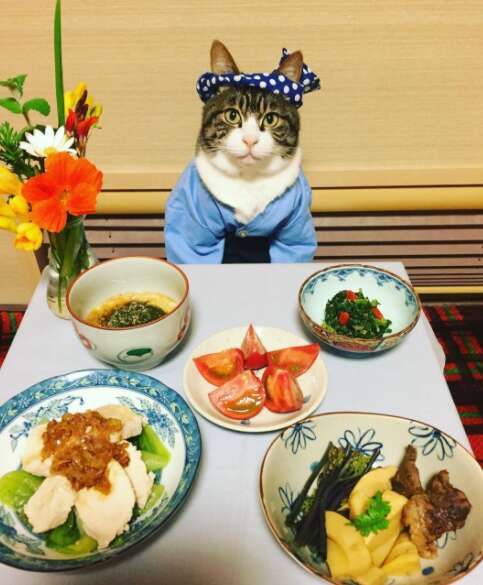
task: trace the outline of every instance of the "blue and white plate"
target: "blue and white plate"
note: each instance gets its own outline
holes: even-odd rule
[[[146,418],[171,451],[171,461],[155,479],[165,487],[164,495],[154,507],[132,520],[128,530],[113,541],[108,548],[81,556],[63,555],[46,547],[42,537],[28,530],[11,509],[0,504],[0,562],[23,569],[38,571],[55,571],[79,568],[112,558],[149,536],[163,524],[184,501],[195,478],[201,455],[201,439],[197,422],[191,410],[181,396],[157,380],[147,375],[110,369],[97,369],[74,372],[48,379],[32,386],[0,406],[0,476],[19,467],[22,448],[31,427],[46,419],[59,418],[67,412],[80,412],[108,404],[121,403]]]
[[[470,572],[483,559],[483,471],[472,455],[453,438],[429,424],[405,418],[381,414],[348,412],[335,412],[313,416],[287,428],[274,440],[265,454],[260,473],[260,491],[262,507],[269,526],[277,541],[292,558],[312,574],[337,585],[358,585],[357,580],[340,579],[332,578],[327,565],[314,556],[307,547],[297,547],[292,530],[287,527],[285,521],[293,502],[312,471],[312,465],[320,460],[329,442],[344,448],[349,445],[366,454],[372,454],[377,448],[381,450],[375,466],[400,465],[407,444],[413,445],[417,451],[417,464],[424,487],[434,474],[444,469],[448,470],[450,482],[456,487],[464,491],[472,506],[464,527],[456,532],[447,532],[437,542],[438,556],[434,559],[420,559],[422,572],[418,575],[387,578],[387,585],[447,585]]]

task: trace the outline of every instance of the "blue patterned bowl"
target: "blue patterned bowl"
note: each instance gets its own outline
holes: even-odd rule
[[[198,425],[192,412],[181,396],[150,376],[116,370],[99,369],[81,371],[50,378],[31,387],[9,400],[0,407],[0,476],[19,467],[22,448],[31,427],[48,418],[59,418],[67,412],[78,412],[108,404],[124,404],[147,419],[171,451],[171,461],[161,473],[157,472],[156,481],[165,487],[164,495],[151,509],[132,520],[127,531],[113,541],[108,548],[82,556],[64,555],[46,547],[44,537],[32,532],[25,526],[11,509],[0,504],[0,562],[22,569],[37,571],[61,571],[82,567],[113,558],[149,536],[168,520],[173,513],[183,502],[195,477],[201,454],[201,440]]]
[[[311,466],[319,460],[330,441],[342,447],[349,445],[369,455],[378,447],[382,450],[375,466],[399,465],[407,444],[412,444],[417,450],[417,464],[423,485],[437,472],[443,469],[448,470],[452,484],[464,491],[473,506],[463,529],[445,534],[437,541],[438,555],[436,559],[428,560],[421,559],[421,572],[418,576],[389,578],[386,585],[446,585],[467,574],[478,565],[483,556],[483,525],[481,521],[481,511],[483,507],[483,471],[470,453],[453,438],[428,424],[400,417],[380,414],[345,412],[334,412],[310,417],[285,429],[271,444],[262,463],[260,475],[260,492],[262,507],[268,524],[277,541],[290,556],[310,573],[338,585],[358,585],[356,581],[332,579],[327,565],[317,560],[306,547],[300,548],[295,545],[292,532],[284,523],[292,503],[311,473]]]
[[[391,272],[376,267],[359,264],[348,264],[329,267],[313,274],[306,279],[299,291],[299,311],[304,324],[317,339],[329,346],[350,357],[361,357],[395,347],[415,326],[419,318],[421,310],[420,302],[416,293],[410,284]],[[335,332],[329,332],[322,326],[326,304],[336,293],[346,289],[357,292],[360,288],[368,298],[380,301],[381,310],[385,317],[392,321],[391,328],[392,332],[380,338],[366,339],[349,337]]]

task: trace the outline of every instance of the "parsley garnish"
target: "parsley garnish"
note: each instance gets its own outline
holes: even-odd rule
[[[387,517],[391,510],[391,506],[387,501],[383,500],[381,491],[379,491],[370,499],[370,503],[365,512],[354,518],[351,523],[363,536],[367,536],[372,532],[376,533],[387,528],[389,524]]]

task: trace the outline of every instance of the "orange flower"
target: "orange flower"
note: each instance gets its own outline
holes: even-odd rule
[[[94,212],[96,208],[96,202],[97,196],[101,189],[103,175],[94,165],[84,158],[76,159],[66,152],[54,153],[46,159],[44,173],[31,178],[23,185],[23,195],[32,206],[31,217],[32,221],[42,228],[52,232],[60,232],[65,226],[68,212],[73,215],[80,216]]]

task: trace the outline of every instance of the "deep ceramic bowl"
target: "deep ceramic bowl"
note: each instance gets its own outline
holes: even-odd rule
[[[177,266],[160,259],[145,257],[125,257],[100,263],[84,272],[69,286],[66,302],[74,327],[81,342],[97,359],[127,370],[145,370],[155,367],[175,348],[185,335],[190,321],[189,286],[187,277]],[[114,329],[93,325],[85,320],[89,312],[114,295],[133,292],[144,293],[161,293],[173,299],[177,304],[174,310],[154,321],[142,325]]]
[[[285,429],[271,444],[263,460],[260,475],[260,492],[262,507],[268,524],[277,541],[290,556],[310,573],[338,585],[358,585],[357,580],[337,579],[332,578],[327,565],[317,560],[306,547],[300,548],[295,545],[292,531],[284,523],[292,503],[312,471],[311,466],[320,459],[330,441],[339,446],[345,447],[349,445],[367,454],[380,447],[381,451],[375,466],[400,465],[406,445],[411,444],[417,449],[417,464],[423,486],[436,473],[443,469],[448,470],[450,481],[454,486],[464,491],[473,507],[462,529],[446,533],[437,541],[438,555],[436,559],[420,559],[421,571],[419,575],[408,577],[387,578],[388,585],[446,585],[469,573],[483,558],[483,524],[481,517],[483,506],[483,471],[470,453],[453,438],[428,424],[400,417],[380,414],[348,412],[334,412],[310,417]]]
[[[421,308],[419,298],[410,284],[391,272],[371,266],[359,264],[348,264],[329,267],[313,274],[306,279],[299,291],[299,312],[304,323],[311,333],[323,343],[351,357],[360,357],[392,348],[401,342],[415,326],[419,319]],[[360,288],[369,299],[376,299],[381,303],[380,308],[385,317],[391,320],[391,332],[379,338],[366,339],[349,337],[335,332],[330,332],[322,327],[326,304],[336,293],[346,289],[357,292]]]

